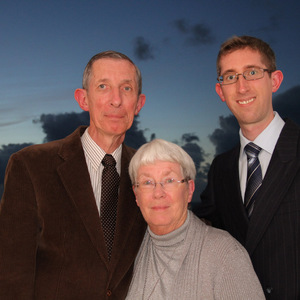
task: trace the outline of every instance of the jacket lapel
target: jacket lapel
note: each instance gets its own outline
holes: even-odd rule
[[[270,223],[291,185],[295,176],[299,169],[300,163],[299,159],[297,159],[297,147],[299,136],[299,129],[289,121],[287,121],[283,129],[277,144],[275,148],[267,171],[261,187],[257,196],[259,200],[257,203],[250,220],[246,244],[246,248],[251,255],[267,229]]]
[[[93,244],[97,250],[99,255],[104,262],[106,262],[105,254],[106,250],[103,238],[100,219],[93,192],[83,150],[81,143],[80,137],[83,133],[86,127],[81,127],[67,138],[65,143],[61,147],[59,154],[64,161],[57,169],[59,175],[64,186],[76,208],[76,209]]]
[[[229,159],[228,157],[224,160],[225,168],[224,177],[222,181],[223,188],[221,189],[225,191],[224,199],[225,198],[228,200],[224,202],[223,209],[227,211],[226,215],[229,215],[230,225],[230,231],[234,237],[242,243],[246,242],[245,241],[248,223],[248,221],[245,210],[243,204],[240,187],[238,167],[239,154],[240,146],[238,146],[229,153]],[[227,228],[227,226],[224,227]]]

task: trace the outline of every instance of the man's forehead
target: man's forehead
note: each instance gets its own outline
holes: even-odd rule
[[[248,48],[243,48],[245,49],[238,49],[226,54],[221,57],[220,62],[220,68],[222,73],[224,72],[235,71],[238,69],[240,70],[249,68],[254,67],[265,67],[262,57],[261,53],[259,51]]]

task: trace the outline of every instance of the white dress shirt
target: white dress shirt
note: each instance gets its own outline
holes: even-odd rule
[[[266,128],[256,138],[253,143],[263,149],[260,152],[258,157],[261,165],[262,175],[263,179],[265,175],[279,136],[285,123],[282,119],[277,112],[274,112],[274,118]],[[241,144],[239,160],[239,172],[240,184],[242,197],[243,201],[246,187],[247,173],[247,156],[243,148],[251,141],[244,137],[242,133],[241,128],[239,132],[240,138],[240,144]]]
[[[102,172],[104,167],[101,162],[104,157],[106,153],[102,148],[98,146],[94,140],[91,137],[88,132],[88,128],[87,128],[81,138],[81,140],[84,152],[88,170],[89,171],[91,183],[93,190],[97,206],[100,215],[101,190],[101,184]],[[120,176],[121,170],[121,163],[122,143],[113,153],[109,153],[116,159],[116,168]]]

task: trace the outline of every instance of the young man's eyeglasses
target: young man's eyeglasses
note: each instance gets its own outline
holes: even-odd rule
[[[236,83],[239,77],[239,75],[241,75],[245,78],[244,79],[248,81],[260,79],[264,77],[264,72],[273,73],[267,69],[260,68],[254,67],[252,67],[247,69],[242,73],[228,72],[218,77],[217,79],[221,85],[227,85],[231,84]]]

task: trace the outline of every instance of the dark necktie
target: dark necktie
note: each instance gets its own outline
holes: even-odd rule
[[[260,163],[258,157],[259,154],[261,150],[262,149],[253,143],[251,142],[245,146],[245,150],[247,157],[248,166],[247,175],[247,180],[244,201],[245,206],[248,217],[250,218],[251,215],[253,211],[255,200],[256,194],[262,183],[262,175]]]
[[[106,243],[107,251],[109,260],[110,260],[113,244],[114,235],[116,222],[117,209],[118,195],[118,191],[120,179],[119,175],[116,169],[116,162],[112,155],[106,154],[102,161],[104,168],[102,174],[101,200],[100,213],[105,243]]]

